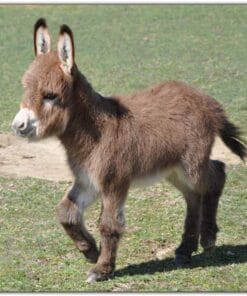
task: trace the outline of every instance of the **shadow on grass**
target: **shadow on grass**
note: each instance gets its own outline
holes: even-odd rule
[[[177,267],[174,263],[174,258],[169,257],[163,260],[153,260],[137,264],[130,265],[121,269],[117,270],[114,275],[116,277],[128,276],[136,275],[153,274],[157,272],[166,272],[171,271],[177,269],[192,269],[197,267],[218,266],[223,266],[235,263],[242,263],[247,262],[247,245],[223,245],[216,248],[214,254],[209,257],[202,253],[201,254],[197,254],[192,257],[192,262],[189,266]]]

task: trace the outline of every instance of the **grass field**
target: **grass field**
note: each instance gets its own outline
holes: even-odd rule
[[[153,83],[163,80],[175,79],[182,80],[202,89],[222,103],[232,121],[241,127],[247,140],[247,107],[246,84],[247,70],[246,29],[247,5],[148,5],[137,6],[125,5],[84,5],[76,6],[68,5],[6,6],[0,5],[0,58],[1,68],[0,91],[0,133],[10,132],[10,124],[18,108],[22,95],[21,76],[33,58],[33,48],[32,33],[34,22],[40,17],[46,17],[53,37],[55,48],[59,26],[63,23],[70,25],[75,35],[76,61],[78,66],[97,90],[103,94],[126,93],[148,86]],[[207,258],[201,254],[201,248],[195,256],[195,260],[190,268],[176,269],[172,262],[174,250],[180,241],[185,210],[183,201],[179,193],[164,182],[145,189],[131,189],[126,207],[127,228],[119,250],[116,276],[112,279],[92,286],[85,283],[86,274],[91,266],[87,263],[64,233],[55,216],[55,206],[62,196],[69,184],[43,181],[32,178],[18,179],[0,177],[0,291],[180,291],[247,291],[247,175],[246,166],[236,165],[227,167],[228,178],[224,193],[220,202],[219,219],[220,230],[217,249],[213,257]],[[98,239],[97,224],[100,206],[98,202],[87,214],[87,224]]]

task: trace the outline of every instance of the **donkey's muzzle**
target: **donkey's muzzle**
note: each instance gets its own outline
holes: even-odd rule
[[[33,112],[30,110],[26,108],[22,108],[16,115],[12,123],[12,128],[16,135],[23,137],[31,137],[35,134],[36,128],[36,120]]]

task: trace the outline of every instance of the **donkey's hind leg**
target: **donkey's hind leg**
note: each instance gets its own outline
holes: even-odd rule
[[[169,176],[168,181],[170,182],[178,189],[183,193],[184,198],[186,202],[187,210],[184,226],[184,232],[182,236],[182,242],[176,250],[176,254],[175,263],[179,265],[182,265],[190,262],[192,253],[197,250],[198,246],[199,236],[200,230],[201,208],[201,204],[202,198],[201,194],[197,191],[190,181],[185,172],[182,168],[179,168]]]
[[[199,234],[200,230],[201,208],[201,196],[198,192],[191,191],[184,194],[185,202],[186,200],[187,210],[184,226],[184,232],[182,236],[182,241],[178,248],[176,249],[175,254],[176,254],[175,263],[179,265],[183,264],[190,263],[191,259],[191,254],[198,249]]]
[[[59,220],[66,232],[71,238],[74,242],[78,249],[84,254],[86,258],[89,262],[96,263],[98,258],[99,254],[94,238],[89,234],[84,225],[83,220],[83,212],[86,207],[96,199],[95,197],[91,196],[85,191],[79,185],[75,183],[69,192],[68,192],[57,206],[57,212]]]
[[[218,231],[218,227],[216,222],[216,218],[219,199],[221,195],[225,182],[226,177],[224,169],[225,167],[224,163],[219,161],[214,160],[210,160],[209,165],[206,193],[203,195],[202,208],[202,218],[200,234],[201,233],[200,243],[204,249],[205,252],[210,252],[214,249],[216,240],[216,235]]]

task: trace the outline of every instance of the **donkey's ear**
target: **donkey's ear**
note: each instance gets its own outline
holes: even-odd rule
[[[45,19],[41,18],[40,19],[39,18],[34,26],[34,48],[35,54],[36,56],[40,54],[45,54],[51,51],[51,39],[49,34],[47,25]]]
[[[58,55],[61,62],[61,64],[63,71],[67,74],[71,74],[71,70],[74,64],[74,45],[73,34],[70,28],[66,25],[62,25],[60,29],[60,32],[58,42]]]

